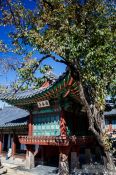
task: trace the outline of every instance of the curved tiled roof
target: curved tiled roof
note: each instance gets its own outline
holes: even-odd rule
[[[71,74],[70,74],[68,70],[67,72],[63,73],[58,79],[47,87],[42,87],[38,89],[31,89],[24,91],[12,92],[14,91],[4,94],[0,94],[0,99],[9,103],[13,105],[20,106],[21,108],[21,106],[30,104],[35,103],[39,101],[50,100],[51,98],[55,98],[64,96],[65,98],[70,92],[70,95],[74,98],[79,98],[79,91],[78,86],[76,82],[72,80]]]
[[[0,94],[0,100],[2,100],[8,102],[8,103],[12,101],[12,100],[16,100],[16,102],[20,100],[28,99],[29,97],[29,99],[34,97],[37,96],[38,96],[47,92],[50,90],[65,78],[68,73],[66,72],[64,73],[56,80],[51,85],[46,88],[43,87],[38,89],[30,89],[28,90],[15,92],[13,91],[3,94]]]
[[[36,89],[38,90],[31,89],[23,91],[19,91],[15,93],[14,91],[8,92],[10,93],[2,94],[0,95],[0,99],[3,100],[7,99],[5,100],[18,99],[16,100],[20,99],[23,99],[31,97],[39,93],[40,93],[45,90],[44,88],[42,89]]]
[[[60,80],[61,80],[66,76],[66,72],[64,73],[54,82],[48,87],[46,88],[42,87],[44,88],[35,89],[31,89],[23,91],[19,91],[15,93],[14,91],[8,92],[10,93],[0,94],[0,99],[3,100],[13,100],[11,99],[16,100],[28,98],[30,98],[38,94],[42,94],[40,93],[44,92],[49,89],[53,87],[56,83],[60,82]]]
[[[116,116],[116,108],[115,108],[110,111],[108,111],[104,112],[104,115],[107,116]]]
[[[27,121],[20,123],[12,123],[12,122],[1,125],[0,123],[0,128],[3,127],[1,128],[12,127],[17,127],[18,125],[18,127],[22,126],[26,126],[27,125]]]
[[[29,116],[29,112],[26,112],[28,111],[12,106],[8,106],[10,107],[5,107],[1,110],[0,111],[0,127],[3,127],[16,126],[26,125],[27,123],[27,116]]]

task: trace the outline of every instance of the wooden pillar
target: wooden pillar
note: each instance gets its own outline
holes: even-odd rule
[[[109,123],[109,132],[112,132],[112,120],[110,118]]]
[[[16,153],[16,135],[13,135],[12,150],[12,156],[14,157]]]
[[[2,150],[3,140],[3,135],[1,133],[0,138],[0,156],[2,154]]]
[[[60,119],[60,135],[63,136],[67,136],[67,132],[66,123],[65,112],[62,108]]]
[[[32,113],[30,113],[28,126],[28,135],[31,136],[32,136],[32,129],[33,131],[32,124]]]
[[[73,172],[75,168],[80,168],[79,160],[80,148],[79,146],[76,146],[72,148],[71,151],[71,171]]]
[[[60,151],[59,156],[59,175],[69,175],[69,165],[68,158],[70,150],[70,148],[68,147],[60,147],[59,150]]]
[[[25,168],[27,169],[31,169],[35,167],[34,153],[33,149],[32,151],[32,146],[30,145],[26,145],[27,149],[26,156]]]

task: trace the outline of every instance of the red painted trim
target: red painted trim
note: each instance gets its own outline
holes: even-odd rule
[[[40,88],[47,88],[50,84],[48,81],[44,83]]]
[[[109,132],[112,132],[112,124],[110,122],[109,127]]]
[[[32,114],[30,113],[28,126],[28,135],[31,136],[32,136],[33,129],[32,120]]]
[[[16,153],[16,136],[13,136],[12,149],[12,155],[13,157]]]
[[[60,117],[60,135],[62,136],[66,136],[67,134],[66,122],[65,115],[65,111],[62,109]]]
[[[29,137],[31,136],[19,136],[19,139],[20,143],[25,144],[31,144],[46,145],[52,145],[56,146],[61,145],[65,146],[69,144],[68,140],[66,140],[66,137],[62,137],[48,136],[35,136]]]
[[[63,97],[64,97],[64,98],[68,96],[70,92],[70,90],[68,90]]]
[[[71,77],[69,82],[68,85],[71,86],[73,82],[73,78]]]
[[[76,145],[80,146],[78,145],[89,145],[93,143],[95,143],[95,138],[90,136],[82,137],[72,137],[74,136],[67,138],[69,137],[63,136],[56,136],[58,137],[52,136],[19,136],[19,142],[23,144],[30,145],[35,145],[33,144],[41,145],[45,145],[60,146]]]

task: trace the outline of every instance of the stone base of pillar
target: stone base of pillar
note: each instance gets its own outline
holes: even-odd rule
[[[31,169],[35,167],[34,153],[32,151],[28,150],[26,154],[25,168],[27,169]]]
[[[79,168],[79,161],[77,156],[77,152],[71,152],[71,171],[73,172],[75,168]]]
[[[89,149],[85,149],[85,151],[86,163],[90,163],[91,161],[92,156],[91,155],[91,150]]]

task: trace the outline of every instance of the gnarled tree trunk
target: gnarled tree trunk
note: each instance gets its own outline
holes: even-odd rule
[[[95,104],[89,105],[89,104],[86,99],[84,92],[83,87],[81,83],[79,83],[80,95],[80,97],[82,104],[85,108],[87,113],[89,124],[89,130],[93,133],[97,140],[99,144],[103,149],[107,160],[106,167],[111,170],[113,170],[115,166],[114,165],[114,164],[111,153],[110,154],[110,150],[108,146],[106,146],[104,138],[105,132],[105,131],[102,126],[102,121],[103,123],[102,117],[99,110],[96,108]]]

